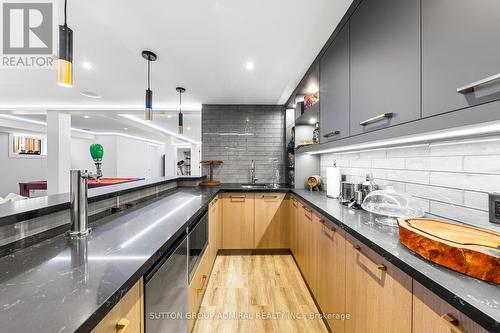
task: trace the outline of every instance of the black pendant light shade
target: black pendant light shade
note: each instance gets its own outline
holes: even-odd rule
[[[182,107],[182,92],[183,94],[186,90],[185,88],[181,87],[176,87],[176,91],[179,92],[179,106],[178,125],[178,132],[179,134],[183,134],[184,132],[183,120]]]
[[[145,120],[148,121],[152,121],[153,119],[153,93],[150,87],[151,80],[150,79],[150,65],[151,61],[155,61],[158,59],[157,58],[156,54],[150,51],[146,50],[142,51],[142,57],[147,60],[147,88],[145,96]]]
[[[67,0],[65,0],[64,7],[64,25],[59,25],[59,46],[57,66],[57,82],[60,86],[67,87],[73,87],[73,31],[68,27],[67,22]]]

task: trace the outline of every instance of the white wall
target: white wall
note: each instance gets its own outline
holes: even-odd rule
[[[92,139],[76,138],[71,138],[71,169],[79,169],[84,170],[95,171],[95,166],[91,157],[90,154],[89,148],[91,144],[95,143],[96,140]]]
[[[3,197],[10,193],[19,193],[19,187],[18,183],[21,182],[46,179],[46,157],[35,158],[9,157],[9,133],[4,132],[0,132],[0,196]]]

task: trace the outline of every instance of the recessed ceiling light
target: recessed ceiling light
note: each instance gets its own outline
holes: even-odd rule
[[[250,61],[246,63],[245,68],[250,71],[254,69],[255,66],[253,62]]]
[[[102,96],[96,93],[89,91],[82,91],[79,93],[83,96],[91,98],[98,99],[102,98]]]
[[[296,108],[296,104],[294,102],[293,107],[294,108]]]
[[[90,62],[86,61],[85,61],[81,63],[82,68],[83,68],[87,70],[89,70],[93,69],[93,66]]]
[[[318,121],[317,120],[316,118],[312,118],[309,120],[310,124],[314,124]]]
[[[91,117],[87,115],[84,115],[85,120],[86,119],[89,119]]]
[[[125,126],[124,130],[128,130],[127,126],[126,128]]]
[[[167,115],[167,118],[171,118],[172,116],[171,115]]]
[[[312,94],[317,92],[318,90],[317,86],[315,84],[311,84],[310,86],[309,84],[308,91],[311,95]]]
[[[190,129],[190,127],[185,128],[189,131]]]

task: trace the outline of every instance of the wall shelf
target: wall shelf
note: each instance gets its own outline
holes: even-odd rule
[[[305,125],[314,126],[316,122],[319,122],[319,103],[321,102],[316,102],[310,109],[306,111],[294,121],[296,126]]]

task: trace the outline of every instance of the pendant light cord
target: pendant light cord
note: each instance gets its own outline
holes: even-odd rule
[[[182,113],[182,93],[183,92],[179,91],[179,97],[180,105],[179,103],[180,113]]]
[[[67,26],[67,0],[65,0],[64,5],[64,25]]]

